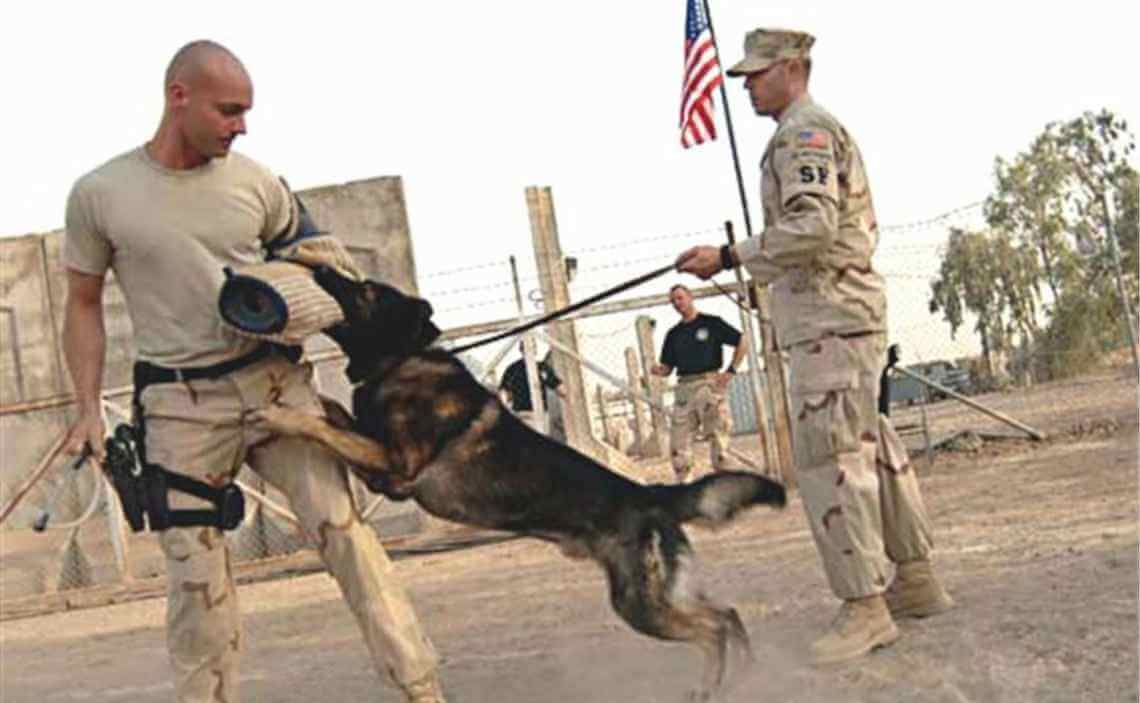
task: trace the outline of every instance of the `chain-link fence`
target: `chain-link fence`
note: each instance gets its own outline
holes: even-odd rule
[[[987,349],[977,329],[978,319],[967,311],[954,335],[941,310],[932,313],[932,284],[940,275],[947,235],[951,228],[982,232],[987,230],[982,203],[971,204],[927,221],[883,229],[874,267],[886,278],[889,296],[890,344],[898,344],[899,369],[887,374],[892,420],[912,449],[975,446],[986,439],[1027,438],[1029,429],[1043,436],[1082,431],[1090,422],[1113,422],[1113,410],[1133,404],[1137,388],[1127,323],[1118,317],[1091,333],[1057,334],[1054,302],[1047,287],[1042,291],[1037,334],[1026,335],[1007,330],[1018,342],[1009,349]],[[915,379],[915,374],[934,382],[935,387]],[[1134,278],[1125,284],[1134,291]]]
[[[938,450],[1008,437],[1027,437],[1023,425],[1043,435],[1065,434],[1099,422],[1112,422],[1121,407],[1134,406],[1137,387],[1125,330],[1092,347],[1074,339],[1069,348],[1030,346],[1000,353],[984,351],[968,317],[955,336],[940,315],[929,310],[931,283],[939,274],[941,248],[949,228],[981,226],[981,207],[974,204],[928,221],[884,229],[874,264],[888,282],[890,343],[899,345],[901,369],[887,375],[891,418],[913,452],[933,457]],[[640,466],[666,463],[667,438],[660,429],[672,404],[671,383],[653,381],[645,372],[658,358],[665,332],[680,319],[665,298],[671,285],[680,282],[699,292],[696,308],[742,329],[747,315],[755,331],[762,328],[754,312],[742,310],[733,273],[721,273],[713,287],[689,277],[665,275],[573,317],[579,358],[565,354],[541,327],[534,332],[537,361],[550,354],[555,366],[572,363],[580,374],[590,435]],[[165,562],[152,535],[120,532],[119,510],[112,493],[94,471],[71,472],[67,458],[57,456],[8,485],[4,505],[25,488],[27,493],[3,526],[0,604],[7,613],[23,599],[58,592],[79,593],[162,579]],[[477,340],[545,311],[539,269],[529,256],[518,255],[514,264],[507,256],[451,270],[423,273],[419,278],[421,295],[433,303],[436,323],[447,332],[447,346]],[[686,247],[727,241],[722,226],[698,231],[634,237],[591,248],[567,248],[563,259],[571,300],[579,300],[669,263]],[[297,558],[316,564],[316,557],[279,495],[248,471],[239,476],[250,500],[244,525],[228,535],[236,566],[247,571],[269,563],[279,572]],[[756,434],[776,430],[779,408],[772,406],[772,378],[757,373],[754,384],[746,372],[733,379],[729,394],[735,446],[763,466],[767,459]],[[370,524],[386,538],[413,533],[426,519],[413,505],[384,502],[354,483],[358,506]],[[520,358],[518,339],[506,339],[463,352],[463,362],[491,390],[498,391],[506,367]],[[339,375],[343,362],[328,344],[318,350],[322,380]],[[42,507],[58,494],[50,524],[43,533],[31,529]],[[547,393],[555,436],[568,401]],[[129,399],[111,397],[107,417],[113,427]],[[61,406],[48,411],[62,432],[71,410]],[[771,362],[757,357],[766,372]],[[31,481],[42,467],[43,479]],[[648,470],[637,478],[654,478]]]

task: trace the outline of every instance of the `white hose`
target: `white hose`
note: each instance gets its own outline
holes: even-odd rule
[[[98,506],[99,500],[103,493],[102,489],[106,481],[105,477],[100,476],[96,481],[89,504],[84,511],[76,520],[65,523],[51,523],[50,520],[44,529],[52,529],[56,530],[71,529],[85,523],[93,514]]]

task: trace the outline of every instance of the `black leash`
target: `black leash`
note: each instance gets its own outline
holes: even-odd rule
[[[641,284],[675,269],[673,263],[665,266],[601,292],[579,302],[555,311],[527,323],[486,338],[448,350],[456,354],[516,335],[578,310],[605,298]]]

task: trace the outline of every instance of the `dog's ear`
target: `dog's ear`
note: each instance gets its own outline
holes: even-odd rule
[[[434,323],[429,320],[425,320],[422,324],[421,345],[424,348],[428,347],[438,339],[442,332]]]
[[[351,321],[360,317],[363,310],[364,302],[362,298],[366,288],[366,284],[347,278],[335,269],[325,265],[318,265],[313,268],[313,280],[340,305],[347,321]]]
[[[413,352],[422,350],[434,342],[441,334],[440,330],[431,320],[434,311],[430,303],[426,300],[409,296],[407,302],[411,304],[410,317],[406,339],[408,352]]]

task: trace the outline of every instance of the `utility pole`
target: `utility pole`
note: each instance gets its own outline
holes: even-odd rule
[[[1115,221],[1115,204],[1111,195],[1107,190],[1100,194],[1106,215],[1106,231],[1107,243],[1113,263],[1115,276],[1118,292],[1124,312],[1124,323],[1127,329],[1127,334],[1134,365],[1134,371],[1140,379],[1140,354],[1137,347],[1136,334],[1131,305],[1124,286],[1120,257],[1117,243]]]

